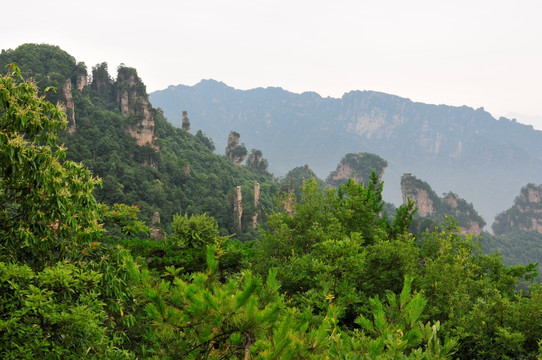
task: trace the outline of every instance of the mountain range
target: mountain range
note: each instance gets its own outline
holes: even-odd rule
[[[192,86],[178,85],[150,93],[150,100],[154,107],[159,107],[173,125],[180,127],[183,111],[187,111],[193,129],[202,131],[213,140],[219,153],[223,152],[229,131],[240,132],[241,140],[247,148],[258,148],[269,161],[269,170],[281,176],[294,167],[308,164],[320,178],[326,178],[346,153],[369,152],[380,156],[388,162],[383,178],[386,184],[384,194],[385,200],[401,204],[400,180],[403,173],[410,173],[430,183],[437,193],[454,192],[471,203],[490,225],[498,213],[510,207],[519,191],[526,183],[542,183],[542,132],[507,118],[496,119],[482,108],[459,107],[418,103],[402,97],[371,91],[350,91],[339,98],[323,97],[313,92],[298,94],[277,87],[239,90],[214,80],[204,80]]]

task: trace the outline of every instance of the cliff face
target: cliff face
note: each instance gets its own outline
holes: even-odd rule
[[[451,215],[453,215],[457,220],[461,222],[462,233],[469,235],[479,235],[482,233],[485,223],[474,210],[471,205],[468,205],[465,200],[461,199],[455,194],[450,192],[443,199],[443,200],[450,210]]]
[[[75,106],[73,98],[73,86],[72,81],[69,77],[64,84],[62,88],[62,94],[64,98],[63,104],[62,104],[64,112],[66,113],[68,122],[67,133],[70,134],[74,134],[76,131],[76,121]],[[86,68],[78,67],[76,71],[78,73],[75,77],[75,90],[81,92],[82,92],[87,85],[87,75]]]
[[[125,129],[129,134],[136,139],[137,145],[142,146],[149,144],[154,150],[159,151],[159,147],[155,142],[154,126],[155,124],[145,87],[137,75],[136,69],[122,67],[118,69],[117,84],[117,101],[122,115],[128,117],[132,117],[132,123]]]
[[[506,233],[513,230],[528,231],[535,231],[542,234],[542,185],[529,184],[522,188],[519,196],[515,199],[514,204],[511,208],[499,214],[495,219],[492,229],[498,235]]]
[[[406,204],[409,198],[415,202],[418,209],[416,216],[423,218],[430,218],[438,222],[442,222],[446,216],[454,216],[458,222],[463,234],[470,235],[480,235],[486,223],[478,214],[471,204],[460,198],[455,194],[451,192],[446,194],[444,198],[440,198],[426,182],[418,179],[410,174],[404,174],[401,180],[401,190],[404,204]]]
[[[253,189],[254,193],[253,205],[254,211],[252,212],[249,206],[249,208],[247,216],[244,223],[243,220],[243,216],[244,212],[243,205],[243,187],[240,185],[236,186],[236,190],[235,195],[233,198],[233,217],[238,231],[240,234],[247,225],[247,224],[251,223],[253,229],[257,228],[260,211],[259,207],[260,201],[260,184],[258,181],[254,181]],[[250,193],[248,197],[250,200]]]
[[[401,180],[401,191],[403,200],[403,204],[407,204],[409,198],[416,203],[417,210],[417,214],[422,217],[426,217],[432,215],[434,212],[433,204],[438,201],[438,197],[427,183],[420,180],[410,174],[404,174]]]
[[[367,183],[373,170],[381,179],[388,163],[378,155],[367,153],[356,153],[358,154],[349,153],[342,158],[336,170],[330,174],[326,180],[326,183],[336,187],[347,182],[351,178],[355,179],[355,183]]]

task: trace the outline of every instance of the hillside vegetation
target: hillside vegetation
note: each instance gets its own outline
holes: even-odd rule
[[[415,212],[414,202],[408,200],[388,217],[383,199],[384,184],[375,172],[359,184],[353,178],[333,189],[315,178],[309,166],[296,167],[278,184],[264,169],[259,151],[250,152],[255,159],[248,165],[235,165],[230,159],[212,153],[213,143],[205,136],[174,128],[147,101],[144,86],[134,69],[119,67],[116,80],[110,80],[105,63],[92,68],[92,81],[78,90],[77,76],[61,79],[62,92],[50,95],[54,88],[40,89],[12,62],[0,78],[0,359],[460,359],[537,359],[542,357],[542,285],[530,282],[536,275],[536,264],[506,266],[499,254],[484,254],[473,235],[463,235],[452,217],[421,234],[409,233]],[[57,47],[28,45],[1,54],[12,59],[20,52],[62,53],[61,59],[74,60]],[[243,189],[257,189],[254,180],[263,188],[258,205]],[[66,102],[57,106],[45,99],[52,95]],[[162,219],[173,213],[169,222],[152,219],[158,210]],[[270,196],[274,189],[282,189],[280,196]],[[231,233],[237,232],[244,242],[235,240]],[[92,171],[102,172],[103,182]],[[137,203],[110,203],[127,200]]]
[[[243,228],[250,232],[254,214],[259,211],[261,220],[273,206],[273,199],[279,186],[271,181],[271,176],[257,167],[237,166],[226,158],[215,154],[213,142],[200,131],[193,135],[168,123],[161,111],[152,108],[148,102],[145,86],[139,78],[135,69],[119,67],[116,80],[110,77],[105,62],[93,67],[88,85],[79,87],[78,76],[86,76],[86,67],[56,46],[26,44],[14,50],[4,51],[0,57],[0,69],[14,61],[20,66],[23,77],[44,81],[50,74],[57,91],[47,91],[46,99],[54,102],[58,100],[67,106],[65,84],[72,84],[69,95],[74,113],[74,120],[68,116],[68,132],[61,134],[60,140],[69,150],[68,159],[83,163],[94,175],[102,178],[102,186],[96,189],[95,195],[98,200],[109,204],[120,203],[139,206],[141,218],[150,224],[154,213],[158,212],[160,219],[158,226],[169,232],[173,215],[177,213],[198,214],[206,213],[217,220],[222,234],[238,233],[238,224],[233,209],[237,186],[242,186]],[[260,183],[260,194],[258,205],[254,205],[254,181]]]

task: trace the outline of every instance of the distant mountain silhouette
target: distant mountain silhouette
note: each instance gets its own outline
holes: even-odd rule
[[[379,155],[389,162],[384,177],[384,197],[398,205],[401,201],[400,178],[403,173],[411,173],[429,182],[437,193],[453,191],[473,204],[490,224],[495,215],[511,205],[519,189],[529,182],[542,183],[542,132],[505,118],[496,119],[483,109],[417,103],[405,98],[372,91],[354,91],[344,94],[342,98],[324,98],[313,92],[297,94],[278,88],[260,88],[242,91],[213,80],[204,80],[193,86],[173,86],[149,94],[152,104],[163,109],[165,116],[176,126],[181,127],[182,111],[188,111],[193,129],[200,129],[214,140],[218,152],[223,153],[230,130],[238,131],[246,148],[259,148],[269,162],[269,170],[281,175],[296,166],[307,164],[322,178],[326,178],[346,153],[370,152]]]

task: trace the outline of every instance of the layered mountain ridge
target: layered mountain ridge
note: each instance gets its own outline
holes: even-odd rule
[[[213,80],[204,80],[193,86],[171,86],[164,90],[151,93],[150,98],[154,106],[163,109],[165,115],[175,126],[181,126],[182,110],[190,112],[192,128],[201,130],[214,139],[218,149],[224,148],[228,133],[233,130],[240,133],[247,148],[256,147],[264,152],[270,163],[270,170],[280,175],[297,166],[307,163],[321,178],[326,178],[344,154],[365,152],[377,154],[389,163],[383,179],[386,183],[384,194],[386,200],[401,204],[400,177],[405,173],[411,173],[430,182],[437,193],[452,191],[472,202],[485,219],[491,221],[497,213],[509,207],[521,186],[529,182],[541,183],[542,177],[542,132],[505,118],[496,119],[482,108],[476,109],[465,106],[458,107],[417,103],[402,97],[371,91],[352,91],[339,98],[324,98],[313,92],[297,94],[278,88],[260,88],[249,90],[239,90]]]

